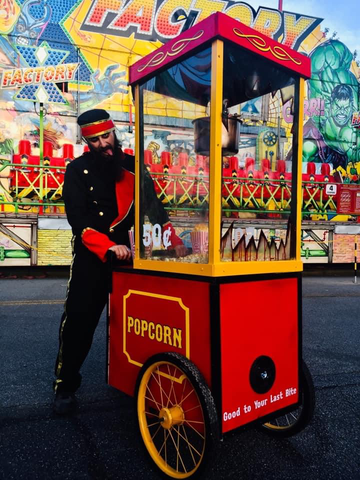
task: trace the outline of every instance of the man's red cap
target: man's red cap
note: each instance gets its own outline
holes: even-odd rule
[[[109,113],[102,109],[95,109],[82,113],[78,118],[77,123],[81,128],[81,132],[82,136],[86,138],[90,138],[101,135],[114,130],[116,126],[110,117]]]

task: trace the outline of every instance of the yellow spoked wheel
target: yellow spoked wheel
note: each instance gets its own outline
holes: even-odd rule
[[[269,435],[280,437],[289,437],[298,433],[306,427],[310,422],[312,418],[315,406],[315,391],[311,375],[304,361],[302,363],[302,369],[300,373],[300,382],[301,394],[299,406],[293,410],[287,413],[275,418],[268,422],[263,424],[262,427]]]
[[[210,391],[198,369],[188,360],[182,356],[174,353],[166,353],[153,356],[142,368],[138,379],[136,393],[137,410],[140,432],[145,446],[153,461],[163,474],[169,477],[177,479],[184,479],[196,476],[208,466],[210,456],[212,456],[219,437],[217,415],[214,401]]]

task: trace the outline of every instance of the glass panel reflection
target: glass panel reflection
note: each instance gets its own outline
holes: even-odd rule
[[[226,45],[224,59],[223,124],[226,119],[226,135],[231,138],[232,147],[223,153],[222,166],[222,219],[221,260],[226,262],[241,261],[267,261],[288,260],[294,256],[295,249],[291,247],[291,233],[295,220],[291,205],[291,199],[295,189],[293,183],[293,125],[288,123],[295,94],[295,81],[290,75],[275,64],[261,60],[250,52],[242,51],[232,45]],[[232,121],[240,127],[237,131],[229,129]]]
[[[140,257],[146,259],[192,263],[208,263],[208,234],[209,176],[209,152],[207,147],[199,154],[195,145],[199,137],[200,119],[208,117],[210,97],[211,65],[211,52],[209,48],[158,74],[141,86],[142,107],[144,116],[141,156],[142,165],[140,230],[141,234]],[[146,198],[151,187],[162,204],[158,208],[164,210],[166,218],[161,215],[161,222],[156,222],[149,211],[149,202]],[[187,248],[186,256],[178,257],[175,246],[179,239]]]

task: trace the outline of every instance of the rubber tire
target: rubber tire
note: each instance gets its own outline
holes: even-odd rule
[[[284,415],[271,420],[266,423],[261,425],[262,430],[271,436],[281,438],[286,438],[295,435],[301,431],[311,422],[315,407],[315,391],[312,378],[309,370],[305,362],[302,360],[302,369],[300,374],[300,378],[302,395],[302,401],[300,406],[295,409],[295,410]],[[285,425],[280,427],[275,423],[287,417],[291,416],[295,412],[299,413],[298,417],[289,425]]]
[[[214,400],[210,390],[198,368],[190,361],[186,358],[176,353],[171,352],[154,355],[146,362],[141,369],[138,376],[135,393],[136,409],[140,434],[142,438],[144,446],[153,464],[164,478],[174,478],[179,479],[190,478],[197,478],[202,475],[210,466],[212,461],[216,458],[220,445],[220,438],[218,418]],[[185,375],[187,380],[195,391],[198,399],[201,406],[205,429],[203,452],[201,457],[194,468],[191,472],[177,472],[172,466],[165,462],[165,465],[161,466],[160,457],[164,460],[159,451],[155,445],[147,434],[151,436],[150,427],[145,424],[146,420],[146,416],[143,410],[146,400],[142,398],[142,394],[146,385],[150,383],[146,379],[151,371],[158,363],[178,368]],[[184,386],[184,382],[180,385]],[[157,411],[154,418],[158,413]]]

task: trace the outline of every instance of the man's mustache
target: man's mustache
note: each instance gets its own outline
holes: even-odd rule
[[[110,149],[110,150],[114,152],[114,148],[110,145],[109,145],[105,147],[101,147],[100,150],[100,152],[105,152]]]

